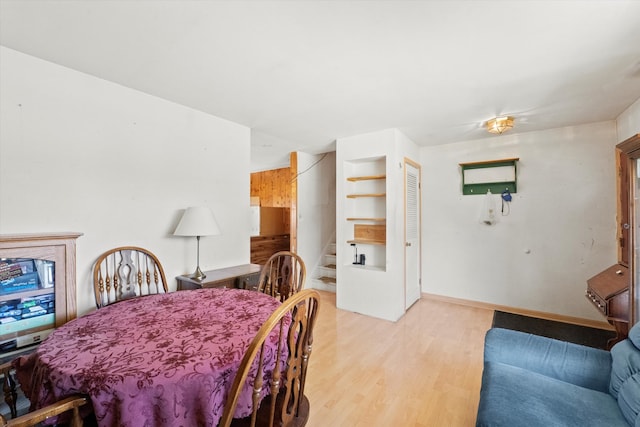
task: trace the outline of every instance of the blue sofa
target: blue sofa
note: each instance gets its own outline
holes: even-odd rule
[[[484,352],[484,366],[476,426],[541,427],[559,426],[640,427],[640,322],[630,329],[628,338],[616,344],[610,352],[521,332],[497,328],[490,329],[486,334]]]

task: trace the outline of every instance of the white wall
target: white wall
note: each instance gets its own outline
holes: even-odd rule
[[[336,210],[335,186],[336,182],[336,156],[334,152],[317,155],[297,152],[297,165],[298,175],[297,179],[298,189],[297,200],[298,244],[297,249],[299,254],[305,261],[307,272],[306,287],[312,287],[312,276],[317,266],[324,262],[324,251],[329,243],[335,242]]]
[[[614,121],[515,135],[506,134],[494,138],[421,148],[423,178],[423,292],[470,300],[597,320],[603,319],[584,295],[588,278],[617,262],[615,234],[616,201],[615,197],[614,150],[617,141]],[[460,163],[507,158],[518,157],[518,191],[513,197],[509,216],[499,217],[496,225],[488,226],[478,223],[484,195],[461,196]],[[499,208],[499,195],[494,197]]]
[[[91,280],[92,263],[99,254],[110,248],[123,245],[139,245],[152,250],[164,265],[171,287],[175,288],[174,276],[195,270],[196,250],[195,238],[173,237],[172,233],[184,208],[193,205],[208,205],[216,216],[223,234],[219,236],[203,237],[201,241],[201,266],[203,270],[249,262],[249,189],[250,133],[248,128],[5,48],[0,48],[0,233],[31,233],[53,231],[76,231],[85,233],[78,241],[77,264],[78,310],[80,315],[95,308]]]
[[[640,132],[640,98],[630,106],[616,119],[617,131],[617,136],[618,142],[621,142]]]
[[[336,220],[337,272],[336,305],[340,308],[394,321],[400,318],[405,312],[404,271],[404,172],[402,166],[403,159],[417,154],[418,150],[414,143],[396,129],[387,129],[381,131],[337,139],[336,168]],[[347,177],[353,176],[352,165],[361,160],[384,157],[386,178],[386,244],[383,246],[359,244],[359,253],[366,252],[368,265],[364,268],[352,265],[353,251],[347,242],[353,234],[354,223],[346,220],[348,215],[346,203],[348,191]],[[375,256],[377,251],[382,251],[385,255],[384,261],[377,262]]]

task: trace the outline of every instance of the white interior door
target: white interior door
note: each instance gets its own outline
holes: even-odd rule
[[[421,192],[420,173],[420,166],[406,158],[405,160],[405,259],[405,309],[408,308],[420,298],[421,292],[421,242],[420,237],[421,233],[420,196]]]

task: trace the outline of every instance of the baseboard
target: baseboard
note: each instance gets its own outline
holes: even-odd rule
[[[436,301],[440,301],[459,305],[496,310],[522,315],[561,322],[607,330],[615,330],[615,328],[607,322],[561,315],[558,314],[518,308],[488,303],[462,299],[426,293],[422,293],[422,297]]]

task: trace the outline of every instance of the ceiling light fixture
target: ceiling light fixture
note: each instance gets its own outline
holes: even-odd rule
[[[513,127],[514,123],[514,118],[510,116],[499,117],[493,118],[487,121],[486,124],[488,132],[496,134],[501,134],[509,130]]]

